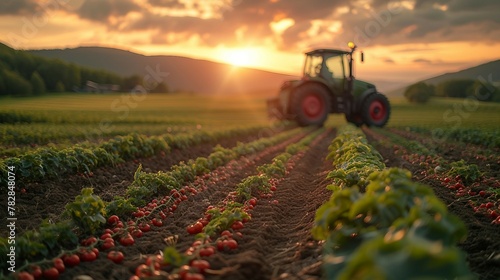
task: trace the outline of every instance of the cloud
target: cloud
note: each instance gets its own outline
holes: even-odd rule
[[[106,26],[109,31],[125,34],[130,32],[153,31],[151,41],[156,44],[181,42],[187,38],[196,38],[198,43],[206,46],[261,45],[265,42],[273,42],[279,49],[296,52],[313,45],[336,46],[344,46],[347,41],[354,40],[361,46],[366,47],[372,45],[392,45],[404,43],[425,43],[459,41],[483,41],[497,42],[500,37],[500,18],[498,14],[500,7],[500,1],[494,0],[473,1],[467,0],[416,0],[412,1],[378,0],[340,0],[336,1],[314,0],[212,0],[208,1],[166,0],[78,0],[83,2],[79,8],[65,11],[86,20]],[[26,15],[38,11],[40,7],[35,0],[0,0],[0,21],[2,15]],[[285,18],[294,23],[278,33],[273,30],[273,23]]]
[[[104,1],[100,0],[86,0],[83,4],[77,11],[78,16],[84,19],[88,19],[94,21],[102,22],[108,24],[111,16],[124,16],[133,11],[141,11],[140,7],[132,0],[108,0]]]
[[[416,58],[418,59],[414,59],[413,62],[416,63],[427,64],[431,64],[434,63],[430,60],[421,58]]]
[[[39,5],[33,0],[2,0],[4,1],[0,1],[0,15],[24,15],[36,12],[36,11],[39,7]]]
[[[384,58],[383,61],[388,64],[395,64],[395,61],[391,58]]]

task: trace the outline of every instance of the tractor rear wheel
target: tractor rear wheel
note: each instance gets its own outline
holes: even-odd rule
[[[388,122],[390,114],[390,105],[388,99],[384,95],[379,93],[375,93],[367,97],[363,103],[362,112],[362,117],[364,122],[367,126],[371,126],[382,127]]]
[[[330,109],[330,101],[327,90],[319,84],[306,84],[294,90],[294,95],[291,102],[291,110],[295,115],[297,122],[302,126],[315,125],[322,126],[328,116]]]

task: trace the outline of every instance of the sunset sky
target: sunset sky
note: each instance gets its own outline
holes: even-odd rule
[[[445,72],[454,71],[500,58],[500,0],[428,0],[398,1],[376,0],[148,0],[0,0],[0,41],[18,49],[62,48],[82,46],[104,46],[120,48],[148,55],[158,54],[181,55],[297,75],[301,72],[304,52],[316,47],[345,48],[348,41],[353,40],[365,54],[365,63],[357,65],[356,73],[358,77],[368,80],[391,80],[397,82],[411,82]]]

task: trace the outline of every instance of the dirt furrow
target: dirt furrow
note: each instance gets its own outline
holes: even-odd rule
[[[498,148],[496,149],[490,149],[479,145],[469,144],[453,141],[445,141],[441,142],[433,140],[432,137],[414,132],[410,132],[397,129],[389,129],[390,132],[410,140],[416,141],[428,149],[441,155],[446,159],[450,161],[458,161],[465,158],[469,164],[475,164],[481,167],[483,172],[487,173],[493,177],[500,177],[500,156]]]
[[[327,135],[318,142],[314,144],[296,164],[289,174],[278,184],[277,189],[272,198],[260,198],[252,214],[252,218],[242,231],[243,237],[239,242],[240,246],[237,250],[231,253],[218,254],[214,257],[213,268],[225,268],[225,273],[216,279],[278,279],[305,279],[305,277],[320,277],[320,256],[321,246],[311,238],[311,233],[315,212],[329,197],[330,193],[325,187],[329,183],[325,180],[327,172],[331,169],[331,163],[325,160],[327,153],[327,148],[334,136],[334,132],[330,131]]]
[[[198,218],[202,217],[207,206],[211,204],[214,205],[225,198],[228,192],[234,190],[234,186],[247,176],[257,173],[256,167],[262,164],[270,162],[272,158],[283,151],[287,145],[296,142],[305,135],[301,134],[277,145],[266,149],[260,153],[241,158],[226,165],[231,167],[228,173],[222,174],[219,169],[210,173],[210,178],[208,182],[208,188],[194,196],[190,196],[188,200],[180,203],[173,216],[168,217],[164,222],[163,226],[159,228],[153,227],[153,229],[144,236],[136,240],[136,245],[129,247],[123,247],[119,248],[127,257],[123,265],[110,265],[108,260],[101,256],[96,262],[83,264],[74,268],[63,274],[61,279],[73,279],[73,277],[80,275],[88,275],[95,279],[114,279],[118,280],[127,279],[134,273],[134,269],[141,263],[141,256],[147,254],[155,254],[166,247],[165,238],[169,237],[178,236],[177,249],[182,252],[189,248],[194,240],[186,231],[187,226],[194,223]]]
[[[247,135],[245,136],[222,139],[216,143],[205,143],[181,150],[179,149],[174,149],[166,155],[162,154],[151,157],[133,160],[114,166],[100,168],[94,171],[92,177],[76,175],[72,175],[56,180],[40,183],[32,183],[25,185],[18,185],[18,189],[25,188],[27,193],[17,195],[16,201],[18,224],[16,224],[19,235],[28,230],[37,228],[43,219],[57,221],[66,204],[74,200],[75,197],[80,194],[82,188],[89,187],[94,187],[94,193],[100,196],[104,201],[111,201],[115,195],[123,195],[127,187],[132,183],[134,174],[141,163],[145,172],[153,172],[169,170],[172,166],[182,161],[208,156],[215,145],[219,144],[223,147],[233,147],[239,142],[248,142],[258,139],[257,135]],[[4,233],[6,229],[2,228],[0,233]]]

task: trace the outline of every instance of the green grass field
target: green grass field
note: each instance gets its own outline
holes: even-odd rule
[[[0,127],[0,143],[4,148],[30,144],[32,142],[38,144],[59,143],[68,144],[86,140],[97,141],[102,138],[134,132],[152,135],[169,132],[174,133],[195,129],[220,129],[239,126],[260,125],[271,123],[267,118],[265,97],[251,95],[229,96],[205,96],[184,94],[133,96],[126,94],[108,94],[104,95],[86,94],[59,94],[40,97],[18,98],[0,98]],[[448,128],[468,129],[473,128],[485,131],[494,131],[500,129],[500,104],[479,102],[465,99],[432,99],[428,104],[422,105],[411,104],[403,99],[391,100],[392,112],[388,127],[414,126],[428,128]],[[327,126],[337,126],[345,123],[344,115],[330,115]],[[5,120],[9,118],[24,120],[22,124]]]

